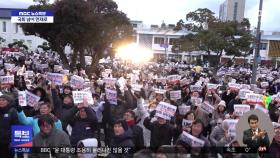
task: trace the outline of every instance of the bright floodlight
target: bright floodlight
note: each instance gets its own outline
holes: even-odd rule
[[[134,63],[143,63],[147,62],[153,58],[153,53],[149,50],[138,46],[137,44],[134,43],[121,47],[117,50],[116,57],[126,61],[130,61]]]

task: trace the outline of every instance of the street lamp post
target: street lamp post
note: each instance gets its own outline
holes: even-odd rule
[[[263,0],[260,0],[259,8],[258,19],[258,23],[256,32],[255,49],[254,61],[253,66],[252,74],[251,83],[254,84],[256,83],[256,79],[257,71],[258,64],[257,62],[259,61],[257,61],[260,55],[260,48],[261,34],[260,30],[261,24],[262,8],[263,4]]]

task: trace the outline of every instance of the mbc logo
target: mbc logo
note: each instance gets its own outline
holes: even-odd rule
[[[29,15],[30,15],[30,12],[19,12],[19,15],[24,15],[22,16]]]

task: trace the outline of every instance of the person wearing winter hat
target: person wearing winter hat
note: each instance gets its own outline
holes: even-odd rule
[[[213,113],[213,119],[211,123],[212,126],[215,126],[217,124],[217,120],[219,119],[223,119],[223,120],[225,119],[226,111],[226,105],[225,101],[221,100],[217,106],[215,111]]]
[[[115,147],[130,148],[132,151],[128,151],[131,153],[125,153],[125,155],[123,150],[123,154],[110,154],[106,157],[111,158],[122,158],[120,157],[132,158],[133,156],[131,152],[133,151],[133,149],[135,146],[133,140],[133,133],[131,129],[128,126],[127,122],[124,120],[120,119],[115,122],[113,128],[114,135],[111,141],[110,146],[111,147]]]
[[[16,108],[15,110],[11,105],[12,100],[10,96],[6,95],[1,95],[0,98],[0,141],[0,151],[1,157],[10,158],[14,157],[12,153],[10,152],[9,145],[11,141],[11,126],[14,125],[19,124]]]

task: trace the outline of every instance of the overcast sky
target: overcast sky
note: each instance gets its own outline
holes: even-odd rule
[[[132,20],[140,20],[144,22],[144,24],[150,25],[151,24],[161,24],[163,20],[168,24],[174,24],[181,19],[185,20],[185,16],[188,12],[196,10],[198,8],[208,8],[217,14],[215,15],[218,16],[219,10],[219,5],[225,0],[115,0],[118,5],[120,10],[127,14],[128,17]],[[280,10],[279,8],[280,4],[280,0],[263,0],[264,2],[263,6],[262,23],[262,29],[266,31],[280,31]],[[249,18],[252,26],[257,27],[257,17],[259,5],[259,0],[246,0],[245,15],[246,18]],[[0,7],[11,7],[16,8],[27,7],[34,2],[32,0],[10,0],[6,1],[4,0],[0,0]]]

